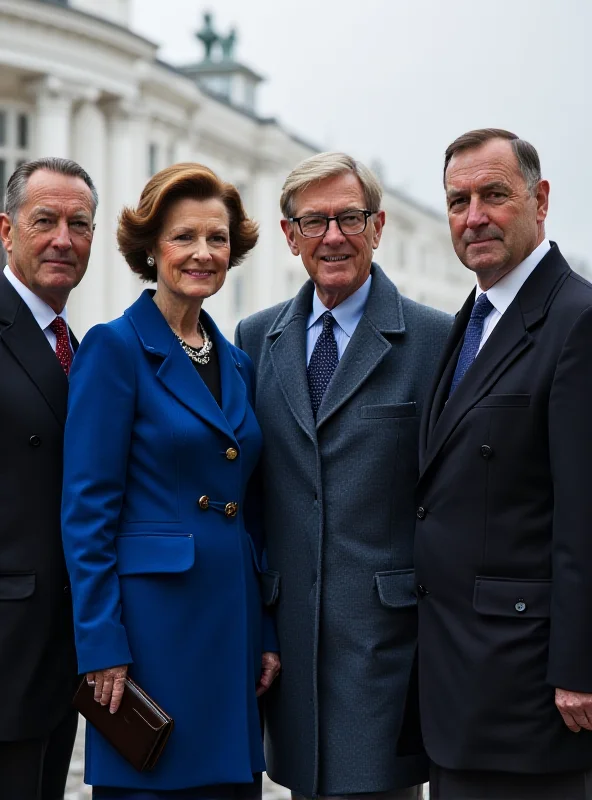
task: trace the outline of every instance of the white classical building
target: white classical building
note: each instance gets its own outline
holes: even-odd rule
[[[276,119],[262,118],[256,111],[257,74],[233,59],[234,33],[218,38],[208,18],[199,34],[205,53],[203,60],[179,69],[158,60],[157,45],[135,34],[130,27],[130,0],[0,0],[0,201],[8,176],[21,161],[48,155],[74,158],[90,173],[101,195],[89,272],[69,303],[72,326],[81,335],[93,324],[115,317],[136,298],[142,287],[116,250],[115,233],[118,213],[125,204],[135,204],[149,176],[170,163],[190,160],[202,162],[239,187],[248,211],[260,224],[261,236],[257,248],[244,265],[230,272],[226,286],[207,306],[228,336],[239,318],[293,295],[306,278],[301,262],[289,253],[279,226],[279,194],[286,175],[301,160],[316,152],[314,147],[289,134]],[[396,191],[387,189],[383,200],[388,222],[377,259],[405,294],[426,303],[454,312],[473,283],[454,256],[445,219]]]

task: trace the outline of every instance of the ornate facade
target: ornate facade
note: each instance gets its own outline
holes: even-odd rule
[[[260,116],[256,109],[257,73],[234,60],[235,31],[221,38],[208,18],[198,35],[206,54],[200,62],[178,69],[157,59],[157,46],[130,30],[130,0],[0,0],[0,196],[13,169],[23,160],[50,155],[74,158],[90,172],[101,196],[89,272],[68,305],[73,328],[81,335],[95,323],[115,317],[135,299],[142,287],[116,250],[114,231],[122,205],[136,202],[148,176],[172,162],[190,160],[203,162],[239,187],[249,213],[261,223],[260,243],[244,265],[230,272],[226,287],[207,306],[225,332],[230,336],[237,319],[293,295],[306,278],[301,262],[290,255],[279,226],[279,194],[286,175],[301,160],[315,152],[315,147],[288,133],[277,120]],[[377,259],[405,295],[454,312],[473,283],[452,253],[446,219],[398,192],[386,188],[383,206],[387,215],[387,225]]]

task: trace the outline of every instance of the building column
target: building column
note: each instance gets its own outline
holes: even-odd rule
[[[132,272],[118,249],[116,237],[119,215],[125,206],[137,207],[141,193],[148,179],[148,117],[135,102],[121,99],[117,99],[104,104],[107,123],[107,155],[108,161],[107,190],[105,199],[108,216],[107,234],[109,242],[107,268],[107,306],[110,319],[117,317],[136,300],[144,287],[139,277]]]
[[[95,230],[88,270],[80,285],[72,294],[72,300],[69,306],[73,330],[81,337],[91,326],[108,320],[107,297],[107,270],[109,255],[108,211],[105,203],[107,158],[106,147],[106,122],[104,113],[98,104],[100,91],[89,89],[79,99],[73,114],[72,139],[72,158],[76,161],[87,171],[96,187],[99,195],[99,203],[95,219]]]
[[[250,306],[249,313],[268,307],[281,300],[286,298],[286,277],[282,272],[282,266],[286,260],[285,252],[282,248],[287,248],[280,226],[279,202],[283,178],[277,172],[263,166],[254,176],[252,186],[250,212],[260,225],[260,238],[249,264],[249,275],[250,289],[248,293]]]
[[[55,76],[48,75],[40,79],[27,82],[27,90],[34,96],[36,103],[34,138],[32,152],[32,158],[49,157],[47,156],[67,158],[71,157],[71,117],[74,94],[71,87]]]

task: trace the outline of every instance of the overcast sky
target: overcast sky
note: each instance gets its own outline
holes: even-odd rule
[[[217,0],[211,3],[191,0],[133,0],[133,29],[160,45],[160,57],[176,65],[200,60],[202,51],[193,34],[202,25],[202,12],[213,9],[215,26],[224,35],[233,24],[238,30],[237,58],[267,78],[260,90],[258,112],[278,118],[285,127],[322,149],[342,149],[370,164],[380,161],[387,183],[444,212],[441,172],[442,155],[448,143],[465,130],[487,126],[507,128],[530,140],[540,152],[544,174],[552,184],[547,232],[567,254],[583,258],[592,266],[589,189],[592,185],[592,0],[440,0]]]

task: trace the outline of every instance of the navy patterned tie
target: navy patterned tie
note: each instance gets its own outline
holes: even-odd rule
[[[307,369],[307,373],[312,410],[315,419],[324,394],[336,368],[339,360],[336,340],[333,331],[334,318],[328,310],[322,315],[323,329],[316,342]]]
[[[486,293],[482,293],[474,304],[466,330],[463,345],[460,353],[458,359],[450,390],[449,397],[453,393],[478,354],[483,330],[484,321],[494,307],[488,298]]]

